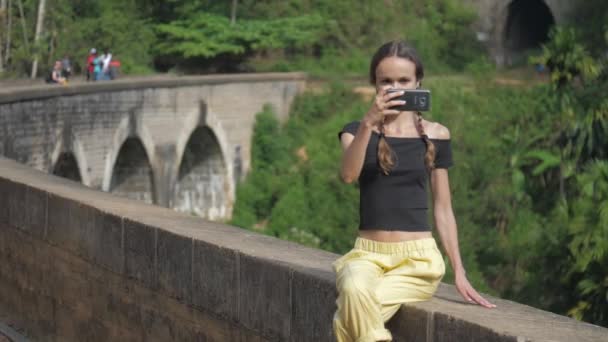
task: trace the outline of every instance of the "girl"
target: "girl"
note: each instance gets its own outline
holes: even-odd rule
[[[410,89],[419,88],[424,75],[423,65],[412,47],[401,41],[394,41],[382,45],[372,58],[370,68],[370,81],[375,86],[377,95],[371,107],[361,121],[348,123],[339,134],[343,152],[341,176],[348,184],[358,179],[360,187],[360,227],[354,248],[334,263],[339,294],[334,322],[334,332],[338,341],[392,341],[392,336],[384,325],[397,311],[402,303],[425,300],[431,298],[445,272],[443,258],[432,236],[427,217],[427,184],[430,180],[433,204],[434,221],[455,273],[456,288],[467,301],[489,308],[496,307],[476,292],[467,280],[459,253],[456,224],[452,209],[447,169],[452,165],[450,134],[446,127],[423,119],[420,113],[390,109],[406,102],[397,99],[403,92],[386,93],[388,89]]]

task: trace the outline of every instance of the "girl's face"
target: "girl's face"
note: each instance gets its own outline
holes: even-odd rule
[[[416,89],[420,84],[416,78],[416,67],[414,63],[408,59],[393,56],[382,59],[376,69],[376,93],[383,92],[390,88],[407,89]]]

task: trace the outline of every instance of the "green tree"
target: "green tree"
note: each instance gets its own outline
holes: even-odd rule
[[[534,63],[539,63],[545,65],[549,68],[552,81],[559,90],[571,82],[574,78],[579,77],[583,80],[592,79],[599,75],[600,71],[600,67],[585,46],[581,44],[580,34],[575,28],[567,27],[558,27],[550,31],[549,38],[549,42],[543,46],[541,55],[530,59]]]
[[[574,263],[566,275],[567,280],[575,284],[576,290],[574,297],[570,302],[571,308],[568,313],[575,318],[593,322],[604,325],[608,325],[608,307],[606,303],[608,299],[608,273],[606,269],[608,262],[608,161],[597,161],[589,164],[586,168],[585,172],[577,176],[576,183],[580,193],[572,199],[568,211],[570,215],[569,234],[570,241],[568,245]]]
[[[285,49],[310,44],[323,28],[321,17],[317,15],[312,15],[266,20],[239,20],[234,26],[226,16],[209,13],[199,13],[199,14],[165,24],[159,24],[156,28],[160,37],[156,52],[162,55],[173,55],[179,58],[186,59],[198,58],[209,59],[216,57],[230,57],[230,64],[239,64],[256,52],[268,49]]]

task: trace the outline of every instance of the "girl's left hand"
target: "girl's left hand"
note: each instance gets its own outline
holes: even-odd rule
[[[464,274],[456,274],[455,279],[455,284],[458,291],[463,297],[466,301],[470,303],[474,303],[478,304],[487,308],[495,308],[496,306],[488,301],[484,298],[473,288]]]

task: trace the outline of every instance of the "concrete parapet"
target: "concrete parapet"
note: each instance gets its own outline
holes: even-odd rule
[[[169,340],[202,341],[332,341],[331,323],[335,307],[336,291],[331,263],[339,256],[236,228],[177,213],[168,209],[113,196],[26,167],[4,158],[0,158],[0,316],[12,318],[11,324],[34,340],[89,341],[165,341]],[[505,300],[492,298],[499,308],[489,310],[464,303],[452,286],[442,284],[436,296],[430,301],[405,305],[388,324],[397,341],[608,341],[608,330]]]

